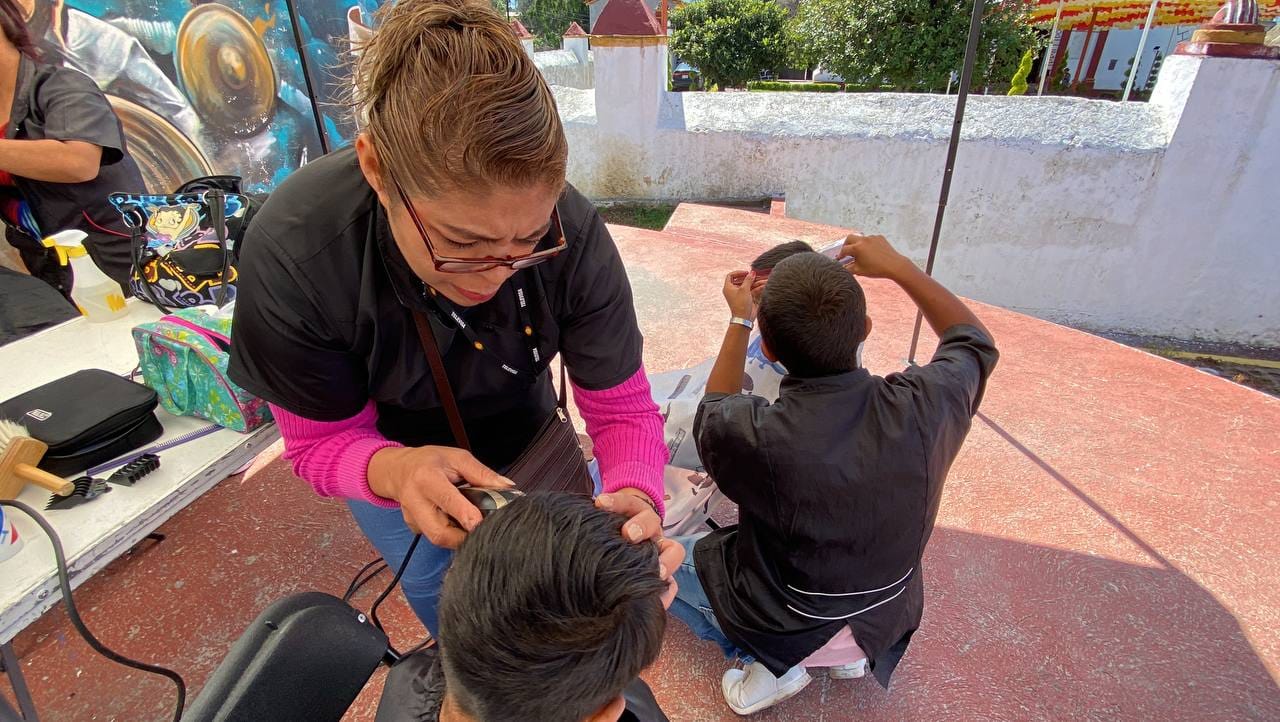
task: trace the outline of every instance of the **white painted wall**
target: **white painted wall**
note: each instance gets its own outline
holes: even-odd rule
[[[540,51],[533,54],[534,61],[548,83],[553,86],[564,86],[573,88],[588,89],[594,87],[594,64],[590,51],[583,51],[587,62],[581,62],[578,55],[571,48],[551,51]],[[566,46],[572,39],[565,39]]]
[[[1280,231],[1265,217],[1280,204],[1278,184],[1266,174],[1280,156],[1280,62],[1170,57],[1152,103],[1120,103],[1071,98],[971,96],[940,248],[937,275],[962,294],[1045,318],[1098,329],[1280,346]],[[790,216],[884,233],[921,263],[928,249],[955,98],[922,94],[660,93],[651,110],[638,89],[654,59],[635,57],[634,67],[604,59],[597,48],[597,90],[555,89],[571,147],[569,178],[587,194],[600,199],[712,200],[758,197],[785,191]]]

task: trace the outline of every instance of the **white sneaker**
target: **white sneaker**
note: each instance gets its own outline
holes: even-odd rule
[[[754,662],[743,669],[731,669],[724,674],[722,681],[722,690],[726,703],[739,715],[749,715],[772,706],[793,696],[801,691],[813,680],[802,665],[794,667],[780,678],[775,677],[759,662]]]
[[[854,663],[838,666],[828,668],[828,677],[831,679],[839,679],[843,680],[861,678],[867,673],[867,660],[864,659]]]

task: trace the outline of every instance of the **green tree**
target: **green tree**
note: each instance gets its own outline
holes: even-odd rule
[[[788,47],[786,10],[770,0],[699,0],[687,4],[671,13],[670,49],[673,54],[697,68],[708,83],[715,83],[719,88],[740,87],[750,80],[756,79],[761,71],[774,69],[786,62]]]
[[[824,68],[852,82],[887,83],[898,89],[943,89],[952,71],[962,67],[973,0],[807,0],[800,5],[797,30]],[[1029,6],[1018,2],[987,3],[973,79],[973,88],[1000,82],[1012,75],[1025,48],[1034,47],[1040,42],[1033,28],[1026,22]]]
[[[793,18],[788,21],[786,28],[786,36],[787,42],[785,63],[792,68],[805,70],[806,74],[821,62],[821,58],[814,47],[809,43],[804,35],[800,32],[797,18]]]
[[[1069,67],[1071,58],[1069,51],[1065,51],[1060,62],[1052,69],[1049,80],[1049,86],[1048,90],[1063,93],[1067,92],[1070,88],[1071,80]]]
[[[516,6],[520,11],[520,20],[535,37],[535,46],[541,48],[557,49],[561,47],[563,34],[572,22],[578,22],[581,27],[587,28],[589,24],[589,7],[581,0],[518,0]]]
[[[1018,67],[1012,79],[1010,88],[1006,94],[1010,96],[1025,95],[1028,89],[1027,79],[1031,71],[1034,58],[1034,50],[1029,48],[1022,57]]]

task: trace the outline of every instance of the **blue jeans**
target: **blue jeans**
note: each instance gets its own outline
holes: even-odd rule
[[[694,559],[694,546],[706,533],[697,535],[673,538],[685,548],[685,559],[674,575],[678,588],[677,595],[670,608],[672,615],[684,622],[700,639],[717,643],[727,660],[737,658],[747,664],[752,662],[753,658],[736,647],[723,633],[712,609],[711,604],[697,575]]]
[[[444,575],[452,559],[452,551],[435,546],[424,537],[419,543],[400,582],[403,593],[412,609],[434,638],[438,635],[438,602]],[[392,574],[398,570],[415,535],[408,527],[400,508],[381,508],[363,501],[348,500],[347,504],[358,525],[386,562]]]
[[[435,546],[424,537],[419,543],[400,582],[402,591],[412,609],[434,638],[438,637],[438,604],[442,582],[452,559],[452,551]],[[399,567],[415,536],[405,522],[401,509],[378,507],[363,501],[348,500],[347,504],[355,520],[365,535],[385,560],[393,574]],[[589,466],[595,486],[595,494],[600,492],[601,484],[597,462],[593,461]]]

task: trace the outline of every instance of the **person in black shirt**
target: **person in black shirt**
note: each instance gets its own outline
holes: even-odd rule
[[[115,191],[146,192],[140,170],[128,152],[122,126],[106,98],[89,77],[74,69],[43,63],[25,25],[23,11],[15,0],[0,0],[0,107],[4,109],[0,146],[0,219],[7,225],[6,238],[20,253],[27,270],[69,298],[72,282],[71,269],[59,265],[56,252],[41,245],[42,238],[67,229],[81,229],[89,235],[84,245],[96,265],[128,292],[131,266],[130,239],[122,219],[106,198]]]
[[[833,677],[860,676],[867,665],[885,687],[921,619],[923,607],[922,555],[930,537],[947,471],[960,449],[998,356],[989,332],[964,303],[894,250],[882,236],[849,236],[841,251],[848,267],[816,253],[799,253],[776,264],[759,303],[759,325],[766,356],[782,362],[788,370],[776,402],[739,393],[748,336],[755,316],[754,274],[730,274],[723,288],[733,317],[695,420],[694,435],[703,463],[722,491],[739,505],[739,523],[696,539],[681,539],[690,554],[675,576],[680,591],[671,611],[703,638],[716,641],[727,655],[741,658],[746,668],[728,670],[721,683],[726,702],[740,715],[756,712],[799,692],[810,680],[806,666],[831,666]],[[863,293],[853,274],[892,279],[917,303],[941,341],[930,363],[879,379],[857,365],[856,350],[872,329]]]
[[[559,355],[599,463],[602,506],[629,516],[628,534],[635,542],[660,537],[666,448],[642,363],[643,343],[624,266],[604,223],[590,201],[566,183],[567,143],[550,88],[503,18],[479,0],[401,0],[384,5],[376,33],[361,48],[353,79],[362,128],[353,145],[301,167],[273,192],[247,230],[237,268],[239,276],[228,373],[236,383],[269,403],[296,473],[323,495],[344,498],[360,529],[393,569],[401,567],[419,530],[428,542],[415,546],[401,582],[408,602],[431,633],[437,630],[437,599],[451,551],[481,519],[454,484],[497,488],[511,483],[501,477],[548,423],[560,418],[549,365]],[[471,450],[452,431],[419,331],[430,328]],[[664,567],[674,571],[683,550],[671,544]]]
[[[665,608],[674,592],[658,575],[658,548],[653,544],[626,544],[619,531],[627,518],[596,509],[587,498],[561,493],[537,493],[517,499],[491,514],[460,547],[445,582],[441,600],[439,645],[402,659],[390,670],[377,711],[376,722],[663,722],[668,722],[639,674],[658,658],[666,625]]]

